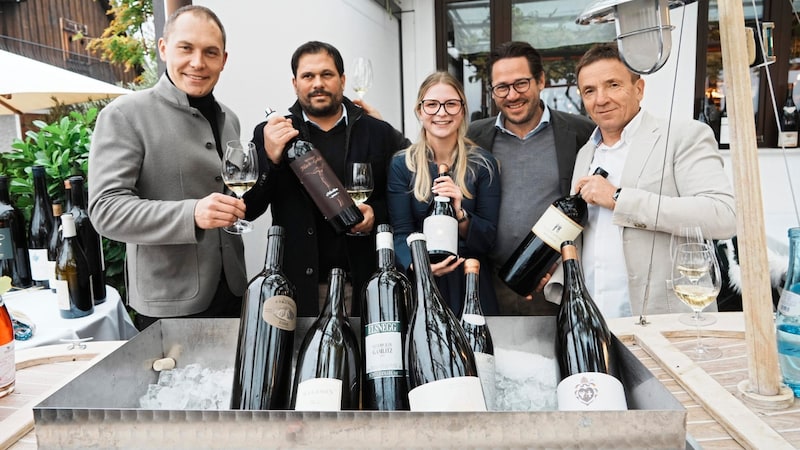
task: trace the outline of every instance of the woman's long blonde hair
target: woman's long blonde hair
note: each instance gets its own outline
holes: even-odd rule
[[[467,172],[474,176],[474,169],[469,166],[468,161],[474,161],[488,168],[491,167],[488,161],[476,151],[476,145],[466,137],[467,127],[467,107],[464,90],[460,82],[450,73],[443,71],[437,71],[427,77],[420,86],[415,105],[415,112],[419,118],[423,114],[420,106],[424,96],[431,87],[438,84],[449,85],[455,89],[463,105],[461,110],[462,120],[457,132],[457,142],[454,162],[449,170],[455,184],[461,189],[463,197],[471,199],[472,195],[467,188],[466,181]],[[422,127],[418,140],[404,151],[406,167],[415,174],[413,192],[416,199],[421,202],[427,202],[431,195],[432,180],[429,170],[429,162],[434,160],[433,150],[429,147],[426,130]]]

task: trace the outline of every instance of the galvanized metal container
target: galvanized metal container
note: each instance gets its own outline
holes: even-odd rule
[[[138,399],[159,376],[152,369],[152,361],[167,356],[175,358],[179,366],[197,363],[209,368],[224,369],[234,365],[238,327],[238,319],[171,319],[159,321],[106,357],[34,408],[36,435],[40,449],[131,448],[207,449],[214,448],[501,448],[686,448],[686,411],[661,383],[615,338],[615,344],[622,360],[624,382],[630,411],[569,412],[445,412],[435,413],[348,411],[343,412],[142,410],[138,408]],[[496,347],[553,356],[554,316],[537,317],[488,317]],[[313,320],[303,317],[298,323],[296,348]]]

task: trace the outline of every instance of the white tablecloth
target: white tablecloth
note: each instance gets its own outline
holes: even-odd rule
[[[15,350],[60,343],[62,339],[75,339],[92,337],[96,341],[126,340],[136,335],[137,331],[121,301],[119,293],[113,287],[107,286],[106,302],[95,306],[92,314],[81,318],[65,319],[60,316],[55,293],[48,289],[26,290],[4,294],[3,298],[13,318],[15,312],[22,313],[34,323],[36,330],[30,339],[22,341],[15,341]]]

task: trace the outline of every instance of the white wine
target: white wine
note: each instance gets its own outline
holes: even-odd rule
[[[681,265],[675,266],[681,275],[687,278],[692,282],[696,282],[705,275],[709,273],[709,268],[707,264],[702,265],[694,267]]]
[[[688,306],[694,309],[702,309],[711,304],[718,295],[719,291],[709,286],[703,286],[686,284],[684,285],[678,285],[674,286],[674,292],[679,299]]]
[[[366,201],[372,193],[373,189],[361,189],[358,188],[354,189],[348,189],[347,192],[350,196],[356,205],[360,205]]]
[[[236,194],[240,198],[255,185],[256,181],[254,178],[253,180],[237,181],[226,182],[226,184],[230,190]]]

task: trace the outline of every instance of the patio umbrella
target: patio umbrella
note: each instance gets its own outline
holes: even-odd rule
[[[12,53],[0,50],[0,110],[0,115],[21,114],[50,108],[54,105],[53,97],[63,104],[70,104],[116,97],[133,91],[92,78]]]

